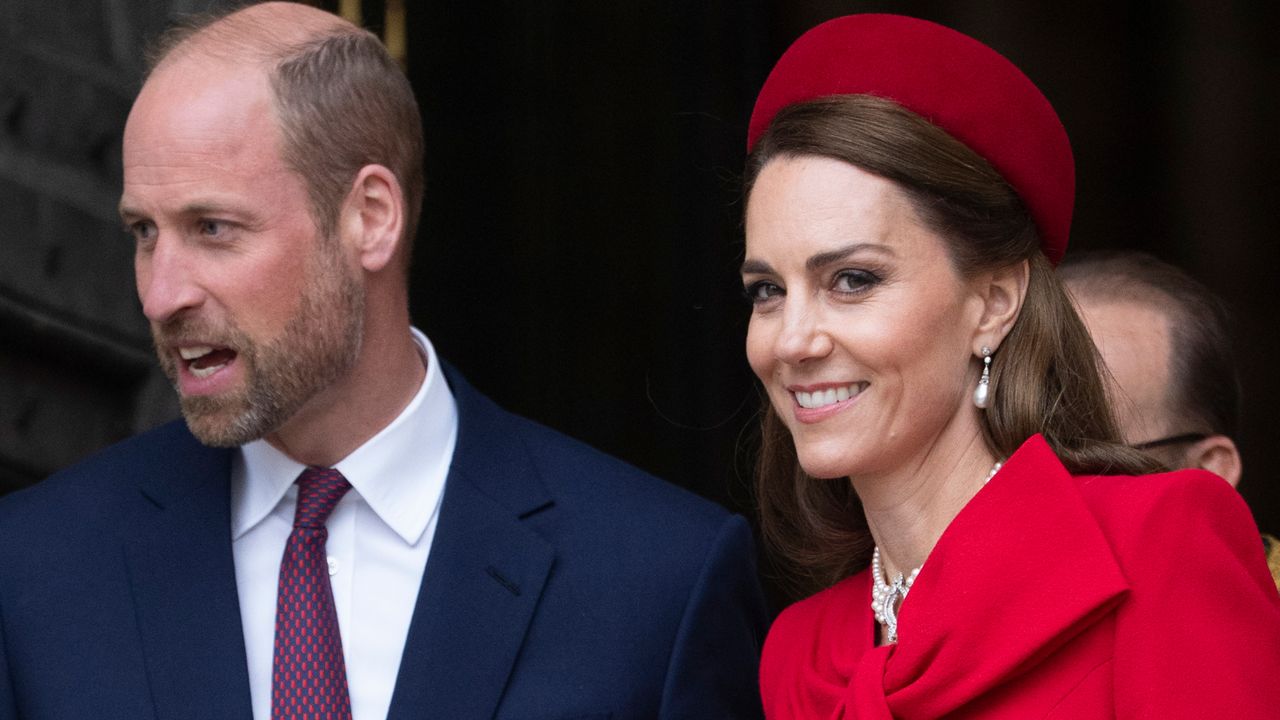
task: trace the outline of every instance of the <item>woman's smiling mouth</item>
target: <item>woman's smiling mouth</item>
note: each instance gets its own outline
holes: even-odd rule
[[[809,391],[791,391],[797,405],[804,409],[812,410],[819,409],[847,401],[855,397],[868,385],[864,382]]]

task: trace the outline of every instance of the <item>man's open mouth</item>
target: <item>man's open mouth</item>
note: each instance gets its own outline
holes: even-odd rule
[[[230,363],[236,357],[236,352],[228,348],[224,348],[208,346],[190,346],[178,348],[179,354],[191,374],[197,378],[203,379],[212,375]]]

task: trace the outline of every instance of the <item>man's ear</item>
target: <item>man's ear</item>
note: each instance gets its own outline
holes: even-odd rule
[[[1219,475],[1234,487],[1238,486],[1242,473],[1242,460],[1238,450],[1232,439],[1224,435],[1211,435],[1192,445],[1187,451],[1184,466],[1204,469]]]
[[[384,166],[374,164],[363,167],[357,174],[343,206],[340,225],[347,247],[351,249],[363,270],[376,273],[386,267],[397,256],[405,220],[405,203],[402,189],[393,172]]]
[[[975,355],[981,355],[981,348],[985,346],[994,350],[1002,343],[1019,315],[1028,288],[1030,268],[1027,259],[1017,263],[979,275],[975,289],[981,304],[979,320],[975,330],[973,351]]]

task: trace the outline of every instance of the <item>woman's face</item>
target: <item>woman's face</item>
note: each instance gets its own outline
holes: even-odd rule
[[[753,307],[747,338],[747,358],[793,438],[801,465],[811,476],[829,478],[888,472],[922,463],[945,438],[977,438],[978,414],[970,399],[976,379],[973,342],[984,309],[981,296],[953,270],[942,239],[924,225],[896,184],[835,159],[805,156],[774,159],[760,172],[749,199],[746,220],[746,255],[741,274]]]

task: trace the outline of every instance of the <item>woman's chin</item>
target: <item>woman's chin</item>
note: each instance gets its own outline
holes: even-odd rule
[[[846,479],[855,473],[851,470],[853,465],[847,458],[823,457],[806,456],[803,452],[798,458],[801,467],[807,475],[817,479],[830,480]]]

